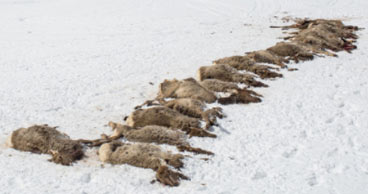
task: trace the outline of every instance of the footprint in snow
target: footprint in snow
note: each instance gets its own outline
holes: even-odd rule
[[[257,180],[262,179],[266,177],[267,177],[267,173],[263,171],[257,171],[252,178],[252,180]]]
[[[80,181],[83,183],[89,183],[91,179],[91,174],[90,173],[86,173],[84,174],[80,177]]]
[[[360,95],[360,91],[358,90],[357,90],[352,93],[355,95]]]
[[[338,104],[338,108],[343,108],[345,105],[346,104],[342,102]]]
[[[340,124],[336,127],[336,135],[338,136],[347,134],[346,133],[346,131],[344,127]]]
[[[308,136],[306,131],[302,131],[301,133],[300,131],[299,137],[302,139],[306,139]]]
[[[318,184],[318,181],[316,176],[314,172],[311,176],[306,179],[307,180],[307,184],[312,187]]]
[[[326,120],[325,123],[328,124],[332,123],[334,120],[334,118],[330,118]]]
[[[285,151],[286,152],[283,152],[282,156],[286,158],[291,158],[295,156],[298,150],[297,148],[293,148],[293,149]]]

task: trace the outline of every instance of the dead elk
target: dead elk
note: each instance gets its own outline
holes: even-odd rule
[[[231,82],[222,81],[217,79],[206,79],[200,82],[200,84],[205,88],[210,91],[215,92],[231,92],[236,90],[240,90],[243,89],[239,87],[237,83]]]
[[[253,91],[248,90],[246,89],[242,89],[244,90],[240,90],[233,93],[231,93],[231,95],[227,97],[225,97],[218,99],[218,101],[219,103],[224,105],[231,104],[244,104],[253,103],[257,103],[261,102],[261,99],[258,97],[254,95]]]
[[[290,62],[282,57],[276,55],[269,51],[265,50],[260,50],[258,51],[248,52],[246,56],[250,58],[259,63],[264,63],[273,64],[284,68],[288,67],[284,64]]]
[[[18,150],[25,151],[42,154],[48,154],[52,155],[51,161],[64,165],[69,165],[75,161],[80,159],[84,156],[83,147],[78,141],[72,140],[67,135],[60,132],[54,127],[50,127],[46,125],[35,125],[28,128],[22,128],[18,129],[12,133],[8,140],[8,145],[13,148]]]
[[[169,128],[155,125],[151,125],[140,128],[135,129],[126,125],[118,124],[120,123],[109,122],[109,126],[114,130],[114,134],[107,138],[112,140],[116,140],[123,137],[129,141],[134,142],[153,143],[162,144],[166,144],[176,146],[181,151],[188,151],[193,152],[198,154],[202,154],[213,155],[213,153],[208,151],[197,148],[191,147],[184,132],[177,130],[173,130]]]
[[[269,48],[267,50],[281,57],[288,57],[296,62],[299,62],[299,60],[305,61],[306,60],[311,60],[314,58],[314,54],[309,51],[303,47],[298,45],[298,44],[287,42],[280,42],[276,44],[276,45]]]
[[[256,64],[256,62],[250,58],[246,56],[230,56],[232,57],[227,57],[219,59],[212,62],[216,65],[217,64],[226,64],[238,70],[243,70],[251,72],[258,75],[261,79],[270,78],[282,77],[282,74],[278,73],[272,70],[278,70],[278,68],[272,67],[265,65]]]
[[[344,50],[348,51],[348,52],[357,47],[351,43],[353,42],[349,41],[348,41],[344,38],[343,38],[341,34],[337,32],[332,32],[327,29],[329,28],[324,25],[320,24],[321,25],[311,26],[311,27],[301,31],[296,35],[290,39],[293,43],[294,42],[301,44],[306,45],[316,50],[320,49],[321,50],[328,49],[336,52]]]
[[[206,122],[206,124],[205,128],[208,129],[213,125],[217,125],[217,118],[223,118],[222,110],[220,107],[216,107],[208,109],[205,103],[199,100],[188,98],[179,98],[181,99],[176,99],[168,101],[163,103],[163,105],[179,112],[190,117],[198,118],[201,119]]]
[[[206,129],[208,129],[212,126],[217,124],[217,118],[223,118],[222,110],[220,107],[208,108],[207,107],[205,103],[199,100],[190,98],[180,98],[171,100],[167,101],[163,100],[165,99],[155,100],[149,100],[145,102],[145,103],[141,105],[136,107],[136,109],[138,109],[145,105],[151,106],[154,105],[164,106],[177,111],[187,116],[200,119],[206,122]]]
[[[198,78],[201,82],[202,81],[206,79],[216,79],[229,82],[234,82],[243,83],[249,86],[260,87],[267,87],[267,85],[261,82],[256,80],[254,75],[248,74],[239,73],[236,69],[228,65],[224,64],[219,64],[217,65],[207,66],[203,66],[199,68],[198,73]]]
[[[195,79],[191,78],[190,78],[185,79],[180,81],[175,79],[173,80],[166,80],[162,83],[160,85],[160,90],[157,99],[172,98],[191,98],[200,100],[208,103],[212,103],[216,101],[216,96],[211,92],[201,86]]]
[[[189,117],[178,112],[172,109],[162,106],[157,106],[159,107],[154,107],[146,109],[140,109],[136,110],[132,113],[128,117],[126,121],[129,126],[136,128],[143,127],[149,125],[154,125],[163,126],[175,129],[180,129],[187,132],[188,136],[211,137],[215,138],[217,135],[212,134],[201,128],[201,124],[199,119]]]
[[[335,34],[331,33],[330,33],[319,28],[308,28],[298,33],[297,35],[290,39],[290,41],[295,42],[295,43],[307,46],[310,48],[314,48],[316,50],[323,50],[328,49],[336,52],[342,50],[344,43],[344,41]]]
[[[312,27],[310,26],[320,25],[324,25],[329,27],[331,32],[336,32],[337,30],[335,29],[341,29],[338,31],[344,30],[344,35],[341,37],[348,38],[352,38],[357,39],[357,35],[351,35],[351,33],[360,29],[359,27],[355,26],[348,25],[344,25],[342,21],[340,20],[336,20],[316,19],[310,19],[306,18],[304,19],[297,19],[293,20],[297,23],[291,25],[285,26],[271,26],[271,28],[281,28],[284,30],[292,29],[293,28],[302,30]]]
[[[208,79],[201,82],[200,82],[202,86],[213,92],[221,92],[230,93],[230,96],[226,97],[219,98],[218,101],[221,104],[231,104],[240,103],[244,104],[253,103],[257,103],[263,101],[259,98],[263,96],[251,90],[244,88],[240,88],[237,84],[229,82],[225,82],[220,80],[214,79]]]
[[[181,168],[183,165],[182,158],[183,160],[184,156],[180,154],[172,154],[169,152],[162,151],[160,147],[154,145],[143,143],[127,144],[129,143],[115,142],[106,143],[101,146],[98,151],[100,160],[103,162],[114,164],[127,164],[138,167],[144,168],[148,168],[156,171],[156,176],[157,180],[163,184],[171,186],[178,186],[180,179],[188,180],[189,178],[182,174],[178,172],[173,171],[168,168],[168,165],[172,166],[175,168]]]
[[[296,21],[298,23],[288,26],[284,26],[283,29],[295,28],[301,30],[296,32],[291,32],[292,36],[287,37],[283,38],[286,40],[290,40],[295,43],[315,53],[328,55],[329,56],[336,56],[336,55],[324,50],[327,49],[337,52],[338,51],[345,50],[349,52],[357,47],[353,43],[358,37],[354,32],[360,28],[353,26],[346,26],[339,20],[330,20],[318,19],[314,20],[306,19],[300,19]]]

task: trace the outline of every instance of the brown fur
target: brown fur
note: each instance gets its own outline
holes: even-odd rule
[[[18,150],[31,152],[36,153],[50,154],[52,157],[51,161],[64,165],[69,165],[73,162],[82,158],[84,154],[82,145],[77,141],[71,140],[67,135],[60,132],[54,127],[50,127],[46,125],[35,125],[28,128],[21,128],[17,130],[12,133],[10,141],[11,147]]]
[[[341,20],[335,20],[317,19],[313,20],[309,19],[297,19],[295,20],[296,24],[291,25],[287,26],[272,26],[270,27],[277,28],[281,28],[285,30],[292,28],[296,28],[302,30],[309,28],[312,26],[319,25],[324,25],[329,28],[327,30],[333,33],[339,33],[339,36],[346,38],[351,38],[356,39],[358,38],[353,32],[360,29],[356,26],[345,26],[342,22]]]
[[[216,117],[221,118],[223,117],[222,110],[220,107],[216,107],[209,109],[207,109],[207,107],[205,103],[199,100],[190,98],[177,98],[179,99],[169,100],[171,101],[159,100],[156,104],[155,101],[146,101],[143,105],[151,106],[154,105],[161,105],[170,108],[179,112],[187,116],[201,119],[206,122],[206,129],[210,128],[211,126],[216,124]],[[140,108],[143,106],[141,105],[142,106],[137,106],[136,109]]]
[[[185,151],[192,152],[196,154],[203,154],[210,155],[214,155],[214,153],[209,151],[204,150],[199,148],[194,148],[190,146],[186,145],[179,145],[181,146],[177,146],[177,149],[180,151]]]
[[[294,33],[294,36],[286,37],[286,39],[291,39],[291,41],[296,43],[316,53],[326,54],[330,56],[337,56],[324,50],[327,49],[337,52],[338,51],[345,50],[349,52],[357,47],[352,44],[359,37],[353,32],[359,28],[355,27],[349,26],[344,26],[342,22],[338,20],[323,20],[319,19],[317,20],[301,20],[293,27],[301,29],[301,31]]]
[[[211,91],[216,92],[232,92],[236,90],[240,90],[241,89],[236,83],[223,81],[216,79],[206,79],[200,82],[200,84],[205,88]]]
[[[132,127],[135,128],[143,127],[149,125],[154,125],[163,126],[176,129],[181,129],[187,132],[191,136],[198,136],[205,137],[203,136],[212,137],[216,137],[215,135],[211,134],[204,130],[200,128],[201,126],[199,119],[189,117],[178,112],[172,109],[165,107],[153,107],[146,109],[139,109],[135,111],[129,116],[127,120],[127,124]]]
[[[170,129],[166,127],[159,126],[153,125],[146,126],[142,128],[134,129],[128,126],[112,122],[109,122],[109,126],[111,126],[115,133],[109,138],[113,139],[117,139],[121,137],[125,137],[128,141],[149,143],[166,144],[177,146],[180,151],[189,151],[204,154],[213,155],[213,153],[208,151],[203,150],[199,148],[195,148],[191,147],[187,140],[187,136],[183,132],[175,130]]]
[[[286,26],[271,26],[271,28],[281,28],[284,30],[290,29],[293,28],[302,29],[306,29],[312,25],[321,24],[326,24],[334,26],[338,26],[342,27],[344,26],[341,20],[335,20],[317,19],[313,20],[305,18],[306,19],[302,19],[296,18],[298,19],[294,19],[295,24],[290,25]]]
[[[308,28],[298,33],[298,34],[291,40],[295,42],[299,42],[310,46],[319,48],[324,49],[328,49],[334,51],[340,51],[342,50],[344,45],[344,41],[339,37],[338,38],[337,34],[331,33],[324,29],[321,25],[316,25],[318,26],[313,26],[313,28]]]
[[[241,89],[237,84],[228,82],[224,82],[219,80],[213,79],[209,79],[201,82],[202,86],[212,91],[219,92],[228,92],[232,94],[228,97],[219,98],[218,101],[221,104],[227,104],[242,103],[246,104],[251,103],[256,103],[261,102],[260,96],[261,97],[263,96],[251,90],[245,89]]]
[[[161,150],[160,147],[154,145],[142,143],[130,144],[119,142],[110,142],[102,145],[99,150],[99,157],[101,161],[113,164],[127,164],[138,167],[145,168],[149,168],[158,171],[156,175],[159,181],[163,183],[171,186],[175,186],[179,185],[179,179],[188,179],[187,177],[177,172],[172,171],[168,169],[166,165],[172,166],[176,168],[180,168],[184,166],[182,160],[184,156],[180,154],[173,154]]]
[[[162,151],[160,147],[155,145],[144,143],[137,143],[133,144],[118,142],[113,142],[104,144],[100,147],[99,152],[99,156],[102,162],[107,162],[113,164],[128,164],[139,167],[146,168],[150,168],[156,171],[160,166],[168,164],[176,168],[180,168],[184,166],[182,160],[184,156],[180,154],[170,154],[172,153]]]
[[[200,127],[200,123],[198,119],[192,118],[184,115],[176,111],[166,107],[151,107],[153,108],[144,109],[140,109],[136,110],[128,117],[127,122],[128,125],[134,128],[147,126],[148,125],[156,125],[175,128],[196,127]]]
[[[166,80],[162,83],[160,85],[160,91],[158,97],[159,99],[168,98],[191,98],[200,100],[208,103],[212,103],[216,101],[216,96],[211,92],[201,86],[196,80],[192,78],[188,78],[181,81],[175,80],[177,79],[171,80]]]
[[[163,184],[171,186],[177,186],[179,185],[179,181],[180,179],[189,180],[189,178],[182,174],[177,172],[175,172],[171,170],[166,166],[162,166],[157,170],[156,175],[157,180]]]
[[[255,61],[248,57],[244,56],[230,56],[232,57],[227,57],[223,58],[213,61],[214,64],[226,64],[231,66],[239,70],[247,70],[245,69],[249,66],[255,65],[256,63]]]
[[[278,68],[271,67],[269,66],[256,64],[255,61],[250,58],[246,56],[233,56],[231,57],[226,57],[212,62],[215,64],[226,64],[238,70],[245,70],[256,74],[262,78],[263,79],[267,78],[271,78],[282,77],[282,74],[277,73],[271,70],[278,70]]]
[[[284,68],[287,66],[283,63],[287,62],[285,63],[289,62],[285,59],[274,54],[269,51],[265,50],[258,50],[260,51],[256,51],[248,53],[247,56],[248,57],[259,63],[263,63],[274,64],[280,66],[280,67]]]
[[[313,53],[311,53],[306,49],[303,47],[293,43],[287,42],[280,42],[276,44],[276,45],[269,48],[267,50],[281,57],[289,57],[297,62],[300,60],[311,60],[314,58]]]
[[[235,104],[239,103],[239,104],[258,103],[262,101],[257,95],[259,95],[258,94],[250,90],[244,89],[243,90],[239,90],[233,93],[228,97],[220,98],[217,102],[224,105],[229,104]]]
[[[248,74],[244,74],[240,73],[234,68],[228,65],[224,64],[217,64],[219,65],[206,66],[202,66],[198,71],[198,78],[201,82],[202,81],[206,79],[216,79],[229,82],[237,82],[246,84],[250,86],[259,87],[266,87],[267,85],[263,83],[256,80],[255,81],[255,76]]]
[[[199,100],[188,98],[178,98],[180,99],[176,99],[168,101],[163,102],[163,105],[170,108],[175,110],[185,115],[196,118],[202,118],[203,115],[206,108],[206,107],[205,103]]]
[[[114,122],[109,122],[109,126],[114,130],[114,134],[109,138],[116,139],[122,137],[126,138],[129,141],[135,142],[154,143],[162,144],[177,145],[188,145],[185,133],[181,131],[175,130],[170,129],[166,127],[154,125],[150,125],[140,128],[135,129],[126,125],[122,125]]]
[[[345,26],[341,21],[337,20],[321,20],[317,21],[312,25],[307,26],[310,28],[312,26],[317,26],[317,25],[323,28],[327,31],[331,33],[333,33],[342,38],[349,39],[357,39],[358,37],[355,33],[354,35],[354,31],[358,30],[358,27],[350,26]]]

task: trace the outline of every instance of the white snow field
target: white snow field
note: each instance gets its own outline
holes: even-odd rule
[[[295,65],[299,70],[294,72],[282,71],[284,78],[266,82],[270,87],[256,90],[265,96],[260,104],[223,106],[228,117],[220,121],[222,128],[215,128],[218,139],[194,138],[190,140],[193,146],[213,151],[216,155],[207,161],[201,160],[204,155],[193,155],[185,160],[184,174],[190,177],[192,181],[182,181],[179,187],[169,187],[149,182],[155,178],[155,171],[124,165],[109,165],[99,162],[95,150],[88,150],[88,157],[70,166],[58,165],[47,161],[51,156],[16,151],[5,146],[6,137],[17,128],[46,123],[52,126],[59,126],[59,130],[68,134],[73,138],[98,138],[101,133],[111,134],[111,130],[105,125],[110,121],[122,121],[123,117],[132,112],[134,106],[155,97],[159,83],[165,79],[193,77],[200,66],[208,65],[215,59],[273,46],[283,35],[281,29],[270,29],[269,25],[281,25],[283,16],[341,19],[347,24],[368,28],[368,1],[361,0],[185,0],[0,0],[0,194],[17,193],[87,193],[91,194],[108,193],[187,193],[256,194],[261,193],[296,194],[368,194],[368,71],[368,38],[367,29],[358,32],[358,49],[351,54],[342,51],[337,58],[327,57]],[[176,151],[174,147],[164,146],[170,150]]]

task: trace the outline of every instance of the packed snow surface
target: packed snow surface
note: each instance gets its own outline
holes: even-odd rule
[[[70,167],[58,165],[47,161],[50,156],[16,151],[5,146],[6,139],[13,130],[35,124],[49,124],[68,134],[73,138],[97,138],[102,133],[112,133],[106,125],[110,120],[122,122],[122,118],[132,112],[134,106],[154,97],[158,89],[158,84],[165,79],[193,77],[200,66],[211,64],[211,60],[273,46],[283,34],[280,29],[270,29],[269,25],[281,25],[283,16],[341,19],[347,24],[368,28],[368,1],[362,0],[221,0],[17,0],[0,0],[0,193],[168,193],[237,193],[362,194],[368,194],[368,61],[366,52],[368,48],[367,30],[359,31],[358,48],[351,54],[341,52],[337,58],[327,57],[294,65],[299,71],[292,72],[282,71],[284,78],[266,82],[270,87],[256,90],[265,96],[260,104],[223,106],[228,117],[220,121],[222,128],[215,128],[218,139],[194,138],[190,140],[193,146],[213,151],[216,155],[207,161],[200,159],[206,156],[196,155],[186,159],[183,171],[192,181],[183,181],[179,187],[173,188],[149,182],[155,178],[155,171],[124,165],[103,165],[98,161],[95,150],[88,150],[89,157]],[[165,146],[170,150],[176,151],[174,147]]]

